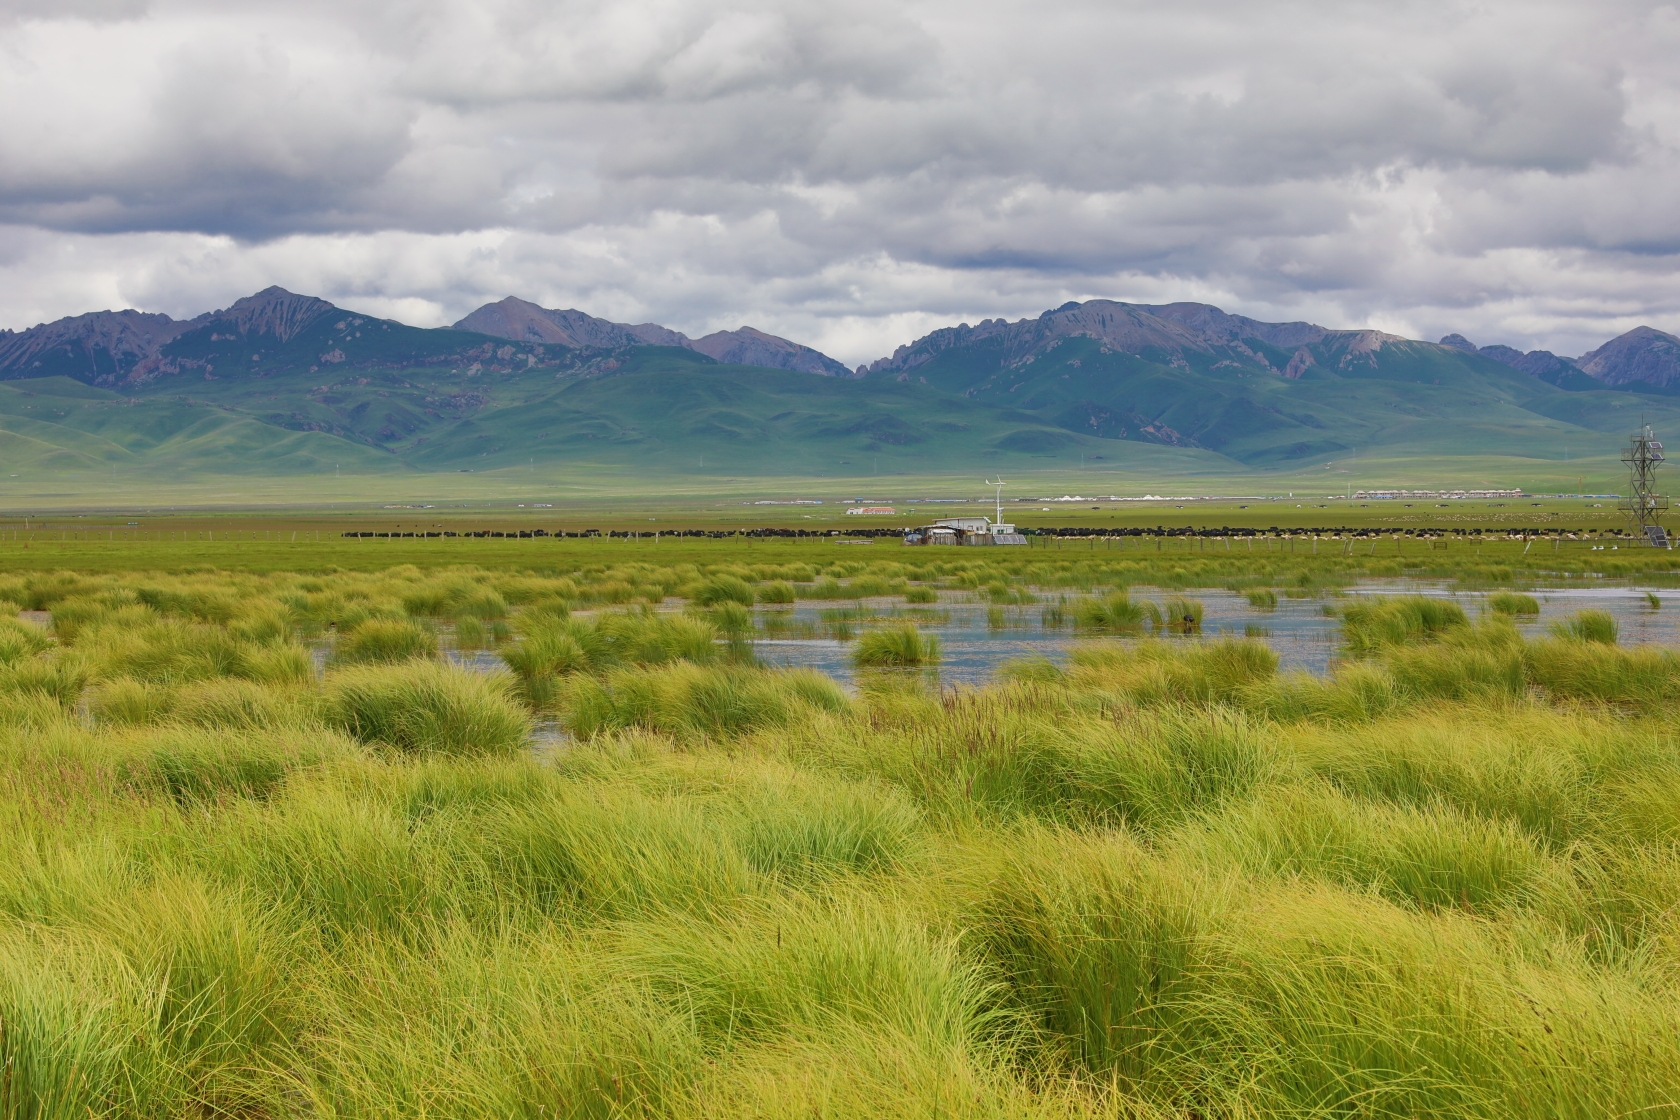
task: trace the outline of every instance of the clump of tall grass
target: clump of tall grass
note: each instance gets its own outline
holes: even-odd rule
[[[23,1116],[141,1116],[268,1113],[282,1106],[285,1067],[301,1024],[284,969],[283,931],[275,914],[262,912],[252,898],[193,879],[176,877],[146,889],[108,885],[67,929],[8,923],[0,937],[0,989],[8,1027],[3,1044],[6,1077],[0,1100],[8,1114]]]
[[[915,667],[938,664],[941,654],[939,641],[936,635],[924,634],[912,623],[904,622],[871,629],[859,637],[851,655],[855,665],[866,667]]]
[[[812,711],[842,711],[850,704],[831,679],[807,669],[771,672],[737,668],[696,666],[691,664],[641,670],[616,670],[602,678],[578,677],[567,687],[563,706],[566,725],[580,736],[633,727],[647,730],[718,736],[738,734],[758,727],[781,725],[800,714]]]
[[[1347,649],[1356,655],[1367,654],[1391,646],[1431,640],[1452,629],[1469,626],[1463,607],[1449,600],[1417,596],[1373,599],[1350,603],[1342,610],[1344,641]]]
[[[1275,610],[1278,600],[1276,592],[1269,588],[1252,588],[1244,591],[1244,597],[1250,606],[1257,610]]]
[[[38,654],[51,647],[53,643],[50,637],[40,628],[11,617],[0,617],[0,665],[12,665]]]
[[[512,697],[512,681],[507,674],[475,674],[432,662],[413,661],[394,665],[351,668],[335,674],[327,681],[327,721],[365,742],[383,742],[406,752],[463,755],[506,754],[522,750],[530,732],[530,719]]]
[[[1548,870],[1535,840],[1511,823],[1492,821],[1440,805],[1397,806],[1356,800],[1333,790],[1299,786],[1273,789],[1258,798],[1189,824],[1169,843],[1217,868],[1240,867],[1247,873],[1318,877],[1357,890],[1372,890],[1397,902],[1427,907],[1483,908],[1514,904],[1531,897]]]
[[[1327,1108],[1406,1115],[1618,1114],[1667,1101],[1673,1047],[1665,1040],[1680,1016],[1631,977],[1606,975],[1563,956],[1521,964],[1497,931],[1447,908],[1423,911],[1313,882],[1244,882],[1170,856],[1157,856],[1122,835],[1086,836],[1035,828],[970,850],[958,874],[964,922],[1022,1004],[1082,1069],[1119,1080],[1129,1095],[1201,1114],[1299,1115]],[[1629,1047],[1648,1048],[1632,1062]]]
[[[546,672],[601,671],[623,665],[659,665],[681,660],[704,664],[717,658],[717,629],[709,620],[688,615],[659,614],[644,612],[607,613],[591,619],[575,619],[529,627],[525,644],[546,661]],[[504,658],[522,674],[520,654],[515,646],[504,652]]]
[[[1147,614],[1146,605],[1133,600],[1125,590],[1117,590],[1104,597],[1089,597],[1076,599],[1068,606],[1075,626],[1079,629],[1125,633],[1141,631]]]
[[[1552,625],[1551,632],[1559,638],[1610,645],[1616,645],[1619,634],[1619,626],[1613,614],[1602,609],[1586,609],[1578,612]]]
[[[156,728],[137,734],[133,733],[120,745],[130,760],[121,766],[124,777],[135,784],[157,786],[180,803],[202,803],[237,798],[265,799],[276,793],[292,773],[317,767],[330,760],[354,758],[359,752],[354,742],[317,725],[304,730],[296,728],[266,729],[254,727]]]
[[[721,573],[697,586],[692,591],[691,600],[702,607],[710,607],[727,602],[739,604],[750,608],[757,599],[753,586],[741,578]]]
[[[923,585],[909,586],[904,593],[905,601],[910,604],[930,604],[938,602],[938,594],[935,588]]]
[[[1185,700],[1202,702],[1231,700],[1275,676],[1279,656],[1261,641],[1223,639],[1182,645],[1149,638],[1129,648],[1108,644],[1080,644],[1070,650],[1071,680],[1083,686],[1120,690],[1139,703],[1166,703]]]
[[[1173,632],[1188,634],[1200,632],[1205,609],[1201,602],[1177,596],[1168,597],[1161,609],[1164,627]]]
[[[799,598],[817,600],[834,600],[859,597],[856,591],[843,585],[834,576],[823,576],[810,584],[797,589]]]
[[[1309,719],[1359,723],[1367,722],[1393,711],[1404,703],[1407,697],[1390,672],[1383,666],[1363,661],[1337,666],[1329,677],[1318,677],[1305,672],[1294,672],[1263,681],[1244,691],[1242,702],[1246,708],[1274,720],[1285,722]]]
[[[733,641],[737,641],[753,633],[755,629],[753,612],[748,608],[732,600],[724,600],[705,612],[704,617],[715,628],[718,633]]]
[[[332,651],[333,662],[341,664],[393,663],[407,660],[435,658],[439,649],[436,635],[428,628],[411,620],[370,620],[339,639]]]
[[[1509,591],[1499,591],[1488,596],[1486,600],[1487,609],[1495,613],[1510,616],[1538,615],[1540,611],[1539,601],[1532,595]]]
[[[457,619],[471,618],[487,622],[506,618],[508,613],[508,603],[494,588],[478,587],[452,601],[449,606],[450,613]]]
[[[994,605],[1013,605],[1032,602],[1036,599],[1031,592],[1024,588],[1013,588],[1004,580],[993,580],[985,586],[986,599]]]
[[[219,626],[168,619],[144,619],[128,624],[110,618],[77,634],[76,646],[101,676],[128,676],[147,681],[178,682],[234,676],[273,683],[301,682],[310,679],[313,669],[307,650],[287,640],[259,643],[241,640]]]
[[[0,667],[0,696],[36,697],[49,700],[65,708],[75,707],[92,675],[87,660],[73,653],[61,653],[55,656],[30,658]]]
[[[762,584],[757,588],[756,597],[758,602],[775,605],[785,605],[792,604],[796,601],[797,593],[792,583],[784,580],[774,580]]]
[[[1575,636],[1529,642],[1522,653],[1530,680],[1555,698],[1629,704],[1648,709],[1680,698],[1680,657],[1668,649],[1646,646],[1626,649],[1601,640],[1582,640]]]

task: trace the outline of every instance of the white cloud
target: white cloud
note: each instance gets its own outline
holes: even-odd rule
[[[1201,299],[1262,318],[1310,318],[1332,326],[1383,325],[1577,353],[1638,322],[1680,331],[1680,205],[1671,188],[1680,160],[1680,18],[1672,8],[1627,0],[1440,5],[1312,2],[1060,3],[840,0],[509,0],[136,2],[0,0],[0,222],[0,325],[15,326],[110,305],[193,314],[274,283],[417,323],[445,323],[503,294],[696,332],[749,323],[863,362],[942,322],[1033,314],[1071,298]]]

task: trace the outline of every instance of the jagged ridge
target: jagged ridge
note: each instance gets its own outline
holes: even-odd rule
[[[714,333],[697,340],[657,324],[618,324],[573,309],[553,310],[510,296],[500,301],[484,305],[454,324],[455,328],[520,341],[553,343],[575,347],[615,347],[640,344],[670,346],[693,350],[725,363],[762,366],[833,376],[852,376],[849,368],[811,348],[748,327]]]

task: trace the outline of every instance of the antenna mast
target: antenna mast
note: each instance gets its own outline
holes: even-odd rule
[[[1639,534],[1646,537],[1653,546],[1668,547],[1667,535],[1658,522],[1670,505],[1667,498],[1655,492],[1655,471],[1665,459],[1662,443],[1656,440],[1649,425],[1643,425],[1632,437],[1622,459],[1630,471],[1630,495],[1618,504],[1628,514],[1631,527]]]
[[[996,487],[996,524],[1003,524],[1001,498],[1001,489],[1006,485],[1001,478],[997,481],[987,480],[986,485]]]

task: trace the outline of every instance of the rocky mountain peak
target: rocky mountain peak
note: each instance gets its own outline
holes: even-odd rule
[[[1576,364],[1585,372],[1609,385],[1616,386],[1640,382],[1664,389],[1680,387],[1680,338],[1648,326],[1640,326],[1621,335],[1579,358]]]
[[[457,328],[520,341],[546,342],[578,348],[653,345],[678,347],[702,353],[721,362],[770,367],[835,376],[851,376],[847,367],[811,348],[749,327],[717,332],[697,340],[655,323],[623,324],[601,319],[574,309],[552,310],[511,296],[479,308],[453,325]]]
[[[275,336],[282,342],[288,342],[320,316],[338,311],[335,305],[316,297],[297,295],[277,286],[272,286],[253,295],[239,299],[228,308],[212,314],[210,318],[231,322],[241,334],[267,334]]]

